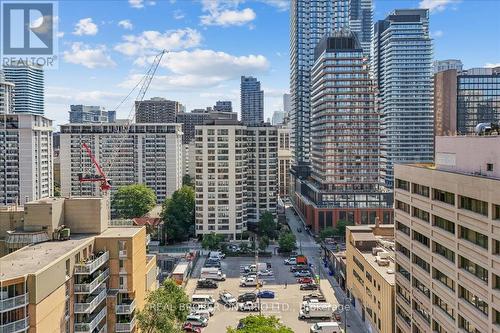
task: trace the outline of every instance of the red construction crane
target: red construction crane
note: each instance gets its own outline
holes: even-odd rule
[[[91,160],[93,165],[94,165],[96,170],[97,170],[98,174],[94,175],[89,174],[85,175],[81,174],[79,176],[79,182],[99,182],[101,183],[100,187],[101,191],[108,191],[111,187],[109,180],[106,176],[102,169],[97,162],[93,155],[91,150],[86,143],[83,143],[82,146]]]

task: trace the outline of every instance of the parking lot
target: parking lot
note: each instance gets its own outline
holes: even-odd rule
[[[312,292],[310,291],[300,291],[296,279],[289,270],[290,266],[283,265],[283,258],[280,256],[274,256],[271,258],[260,258],[259,262],[271,263],[274,275],[261,277],[259,279],[264,281],[264,285],[260,290],[269,290],[275,293],[275,299],[261,299],[262,313],[266,315],[273,315],[281,319],[281,321],[298,333],[309,332],[309,327],[316,321],[303,321],[298,319],[298,315],[303,296]],[[186,289],[189,295],[198,294],[211,295],[214,299],[218,300],[220,291],[227,290],[236,298],[243,293],[256,291],[254,287],[240,287],[240,267],[255,263],[253,258],[230,257],[225,259],[221,262],[221,269],[227,275],[226,281],[218,283],[219,287],[216,289],[197,289],[196,285],[200,272],[203,261],[199,262],[194,272],[193,276],[188,282]],[[208,326],[202,330],[205,333],[223,333],[228,326],[236,327],[240,319],[245,317],[250,313],[246,312],[239,312],[234,308],[227,308],[221,304],[217,304],[215,314],[210,318]],[[332,291],[322,290],[326,298],[333,306],[337,303]]]

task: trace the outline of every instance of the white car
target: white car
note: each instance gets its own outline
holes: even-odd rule
[[[238,306],[238,311],[258,311],[258,303],[250,301],[246,301],[248,302],[239,303]]]
[[[288,258],[290,259],[285,259],[284,262],[285,265],[296,265],[297,263],[295,258]]]
[[[210,315],[208,316],[213,316],[215,312],[215,307],[208,304],[191,304],[191,312],[196,312],[200,311],[200,313],[207,313]]]
[[[219,297],[221,302],[225,305],[228,306],[236,306],[237,302],[236,298],[226,291],[220,293]]]
[[[241,287],[253,286],[257,286],[257,279],[253,278],[244,278],[246,279],[241,279],[240,284]],[[258,285],[259,284],[261,286],[263,285],[263,281],[259,281]]]
[[[206,327],[208,324],[208,319],[202,316],[198,315],[188,315],[186,319],[186,323],[189,323],[193,325],[194,326],[199,326]]]
[[[196,309],[192,309],[189,314],[191,316],[199,316],[203,317],[207,319],[209,319],[211,315],[209,310]]]
[[[260,276],[271,276],[273,275],[273,271],[271,270],[265,269],[267,270],[259,271],[258,274]]]

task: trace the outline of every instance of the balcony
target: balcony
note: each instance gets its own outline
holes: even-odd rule
[[[29,327],[29,317],[26,317],[26,318],[13,322],[5,324],[0,325],[0,333],[14,333],[26,331]]]
[[[109,269],[107,269],[97,276],[94,280],[87,283],[83,283],[77,284],[74,285],[74,292],[75,294],[84,293],[88,294],[91,293],[97,289],[101,283],[103,283],[109,276]]]
[[[28,297],[28,293],[24,294],[0,300],[0,313],[3,312],[20,307],[27,305],[29,301]]]
[[[74,331],[77,332],[93,332],[96,327],[98,327],[98,325],[106,316],[107,312],[107,308],[105,306],[97,315],[93,316],[92,316],[83,322],[77,323],[75,323],[74,327]]]
[[[127,250],[120,250],[119,253],[119,258],[127,258]]]
[[[93,259],[87,261],[83,263],[79,263],[75,265],[75,274],[91,274],[109,260],[109,252],[107,251]]]
[[[123,300],[123,303],[121,304],[117,304],[116,307],[116,314],[124,314],[122,315],[128,314],[132,314],[132,313],[136,306],[136,304],[135,300]]]
[[[102,301],[106,299],[107,293],[106,287],[104,286],[97,290],[100,291],[97,295],[91,295],[87,297],[87,299],[85,303],[75,303],[74,306],[74,312],[77,313],[91,313]]]
[[[128,322],[116,323],[115,327],[115,331],[118,333],[119,332],[130,332],[134,329],[135,323],[135,317],[134,317]]]

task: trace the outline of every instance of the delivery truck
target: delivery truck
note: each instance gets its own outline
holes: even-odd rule
[[[201,278],[214,280],[221,281],[225,281],[226,279],[226,274],[223,274],[221,270],[219,268],[215,267],[203,267],[201,270]]]
[[[331,319],[333,311],[332,312],[332,307],[330,303],[316,302],[307,302],[301,306],[301,309],[299,313],[299,319]]]

